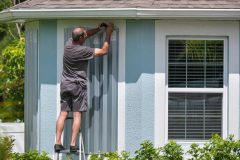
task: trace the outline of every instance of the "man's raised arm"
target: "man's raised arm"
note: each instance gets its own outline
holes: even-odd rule
[[[106,35],[105,40],[103,44],[102,48],[95,48],[95,56],[103,56],[107,54],[110,46],[110,41],[112,33],[114,29],[114,25],[113,23],[109,23],[107,26],[106,31]]]
[[[100,28],[104,28],[102,27],[107,28],[107,24],[103,22],[104,23],[99,24],[99,26],[97,27],[86,31],[87,35],[86,39],[94,35],[102,29]]]

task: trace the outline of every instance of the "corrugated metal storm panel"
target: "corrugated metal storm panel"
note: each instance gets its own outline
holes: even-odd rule
[[[37,140],[38,134],[38,28],[32,28],[28,27],[28,23],[26,26],[26,30],[25,34],[26,38],[25,57],[25,90],[24,94],[25,99],[24,104],[25,102],[25,107],[24,111],[25,119],[25,150],[36,149],[37,149],[38,143],[38,138]]]
[[[118,113],[117,104],[117,94],[118,72],[118,30],[115,30],[112,36],[110,48],[108,55],[101,57],[97,57],[90,61],[88,74],[89,78],[88,90],[89,104],[89,110],[85,113],[84,113],[82,129],[83,134],[86,153],[94,152],[117,151],[117,117]],[[104,34],[101,32],[96,35],[90,38],[86,41],[86,45],[95,48],[101,48],[103,43],[104,38]],[[64,33],[65,39],[65,43],[71,36],[72,28],[66,28]],[[71,134],[67,134],[69,140]]]

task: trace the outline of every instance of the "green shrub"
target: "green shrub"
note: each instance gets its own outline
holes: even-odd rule
[[[183,155],[184,153],[182,148],[181,145],[178,144],[174,141],[169,141],[169,143],[168,143],[163,147],[160,148],[161,153],[160,151],[163,160],[183,160]]]
[[[213,135],[213,137],[208,141],[210,142],[205,143],[203,147],[200,147],[196,144],[192,144],[189,151],[187,152],[193,157],[189,160],[240,160],[239,152],[240,146],[240,142],[239,140],[237,141],[234,140],[232,135],[231,135],[226,139],[225,140],[218,135]]]
[[[89,160],[103,160],[105,158],[100,154],[98,154],[94,153],[93,155],[92,153]]]
[[[12,150],[14,143],[15,140],[8,136],[0,136],[0,160],[51,160],[48,156],[46,152],[43,152],[39,153],[39,152],[35,150],[26,152],[27,153],[13,153]]]
[[[11,137],[6,136],[2,137],[0,135],[0,160],[7,160],[11,158],[12,149],[14,141]]]
[[[110,160],[129,160],[129,156],[130,156],[129,152],[123,151],[123,153],[122,151],[120,155],[118,152],[109,152],[101,154],[93,154],[90,156],[90,160],[105,160],[103,159]]]
[[[141,147],[137,150],[135,152],[136,156],[135,156],[134,160],[157,160],[161,158],[159,154],[160,150],[155,148],[154,147],[153,143],[152,143],[149,141],[144,141],[141,145]]]
[[[155,148],[153,144],[149,141],[144,141],[141,145],[139,149],[135,151],[135,157],[129,159],[130,155],[128,152],[122,152],[120,155],[116,152],[110,152],[102,154],[93,154],[90,159],[91,160],[147,160],[183,160],[184,152],[181,146],[174,141],[170,141],[164,146],[159,148]],[[213,135],[213,137],[201,147],[200,146],[196,144],[192,144],[187,152],[191,157],[189,160],[240,160],[240,140],[234,140],[234,137],[232,135],[230,136],[226,139],[221,138],[219,135]]]
[[[15,160],[51,160],[48,156],[46,152],[39,153],[37,150],[31,150],[33,151],[29,151],[25,153],[13,153],[12,155],[12,159]]]
[[[25,47],[25,40],[22,36],[20,39],[16,39],[10,44],[6,47],[0,56],[0,118],[2,122],[8,122],[23,121],[24,119],[24,69]]]

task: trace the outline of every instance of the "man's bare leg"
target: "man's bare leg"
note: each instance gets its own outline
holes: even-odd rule
[[[61,111],[56,124],[56,144],[61,144],[61,138],[64,126],[64,124],[68,114],[69,113],[65,111]]]
[[[81,114],[82,116],[81,112],[73,112],[73,116],[74,120],[73,118],[72,133],[71,146],[76,146],[76,142],[77,136],[80,130],[81,124]]]

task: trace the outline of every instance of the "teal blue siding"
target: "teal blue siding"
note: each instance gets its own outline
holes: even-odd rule
[[[39,93],[40,97],[39,116],[39,151],[46,151],[53,154],[53,148],[55,133],[56,112],[57,100],[57,72],[57,20],[44,20],[39,22]]]
[[[26,23],[26,29],[25,34],[26,38],[25,53],[25,84],[24,101],[25,109],[24,107],[25,133],[25,150],[31,150],[35,149],[36,151],[38,144],[38,92],[38,26],[32,27],[29,26],[29,23]]]
[[[138,148],[140,143],[144,140],[151,140],[153,143],[154,137],[154,84],[155,62],[155,20],[127,20],[126,27],[126,67],[125,71],[126,81],[126,127],[125,133],[126,143],[126,150],[132,153]]]

